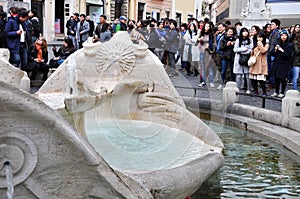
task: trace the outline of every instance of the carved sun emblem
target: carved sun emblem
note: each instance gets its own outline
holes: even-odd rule
[[[109,41],[111,42],[106,42],[99,46],[99,51],[96,55],[97,70],[101,73],[105,73],[109,71],[110,70],[117,70],[117,71],[122,73],[123,74],[130,74],[133,69],[135,64],[136,58],[135,52],[134,51],[134,47],[130,44],[123,42]]]

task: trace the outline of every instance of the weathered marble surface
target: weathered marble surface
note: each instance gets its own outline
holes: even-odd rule
[[[107,43],[85,43],[83,49],[77,51],[68,58],[48,79],[34,96],[39,99],[34,99],[11,88],[11,95],[17,97],[10,105],[19,107],[14,111],[10,111],[5,128],[0,129],[0,135],[7,136],[7,132],[18,129],[19,135],[23,133],[35,144],[26,144],[34,147],[33,159],[35,163],[34,168],[17,186],[18,193],[22,194],[24,189],[28,189],[39,198],[46,198],[47,194],[62,198],[87,198],[93,195],[103,198],[183,198],[197,190],[202,183],[222,164],[223,160],[222,150],[224,146],[219,137],[198,118],[187,110],[181,98],[173,86],[162,65],[156,56],[149,51],[144,43],[136,44],[132,43],[127,33],[118,33]],[[90,139],[91,129],[97,133],[98,122],[115,122],[117,127],[119,121],[129,121],[133,123],[129,133],[139,136],[134,127],[139,122],[146,122],[169,129],[180,135],[187,134],[190,139],[180,140],[179,136],[175,136],[174,141],[158,150],[162,156],[157,156],[153,153],[152,161],[172,157],[167,153],[175,151],[179,154],[169,161],[175,164],[159,169],[126,168],[114,165],[108,165],[102,157],[100,146],[92,145],[86,138]],[[114,144],[109,150],[114,150],[121,146]],[[57,110],[67,123],[54,111],[49,108]],[[178,148],[176,142],[186,147]],[[3,110],[8,106],[4,104],[0,106]],[[150,132],[150,136],[162,132]],[[80,134],[73,131],[69,124]],[[40,100],[47,104],[50,108],[39,101]],[[24,99],[21,104],[19,97]],[[7,114],[3,111],[2,118]],[[91,128],[86,127],[92,123]],[[194,146],[199,146],[195,151]],[[171,149],[164,150],[167,146]],[[28,196],[22,198],[34,198]]]
[[[68,125],[64,119],[55,111],[31,95],[21,91],[10,85],[0,82],[0,172],[0,198],[6,198],[6,183],[5,174],[2,170],[5,162],[9,162],[13,169],[14,198],[30,199],[35,198],[132,198],[151,198],[150,193],[130,178],[115,171],[100,157],[89,143],[84,138]]]
[[[12,65],[8,62],[9,58],[9,50],[5,48],[0,48],[0,68],[1,72],[0,77],[0,81],[2,81],[9,84],[14,86],[22,90],[29,92],[30,90],[30,80],[27,75],[27,73],[19,69]]]

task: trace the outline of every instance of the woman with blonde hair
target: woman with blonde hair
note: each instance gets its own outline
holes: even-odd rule
[[[31,80],[35,80],[38,72],[42,72],[43,74],[42,80],[44,81],[47,79],[49,70],[49,65],[47,64],[48,60],[48,56],[47,43],[45,39],[46,38],[40,37],[34,44],[30,46],[29,53],[29,62],[27,66],[27,72],[31,72],[30,78]]]

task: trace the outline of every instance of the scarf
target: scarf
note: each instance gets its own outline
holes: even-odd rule
[[[42,54],[42,45],[41,45],[37,43],[36,42],[35,46],[37,50],[37,57],[38,61],[41,61],[43,59]]]

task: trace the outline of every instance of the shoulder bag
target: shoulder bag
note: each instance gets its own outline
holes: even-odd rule
[[[256,63],[257,58],[260,53],[260,50],[255,56],[253,53],[252,57],[251,55],[248,61],[248,66],[251,67]]]

